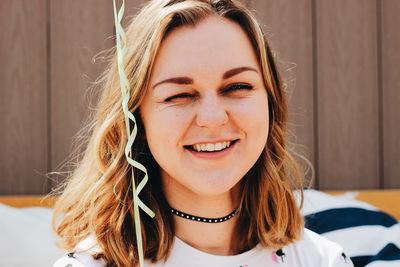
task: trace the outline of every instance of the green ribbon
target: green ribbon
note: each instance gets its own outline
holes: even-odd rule
[[[125,122],[128,139],[125,149],[125,155],[128,163],[132,166],[144,172],[145,175],[136,188],[135,184],[133,168],[131,168],[132,184],[134,215],[134,219],[138,253],[140,266],[143,267],[144,265],[143,247],[142,243],[141,224],[140,220],[139,207],[152,218],[155,216],[154,212],[141,201],[139,194],[146,184],[148,180],[148,175],[145,166],[132,159],[131,148],[137,134],[137,124],[134,116],[127,106],[131,97],[130,92],[130,87],[129,82],[125,73],[123,59],[124,59],[126,42],[126,35],[121,25],[121,21],[124,13],[124,0],[122,0],[122,4],[117,15],[116,0],[113,1],[116,33],[116,40],[117,56],[118,70],[120,82],[120,87],[122,95],[122,106],[125,118]],[[132,121],[134,126],[132,130],[130,126],[130,121]],[[121,41],[122,41],[124,46],[122,46]]]

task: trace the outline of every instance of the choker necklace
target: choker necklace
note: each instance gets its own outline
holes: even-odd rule
[[[211,223],[217,223],[226,221],[232,218],[238,213],[239,209],[237,208],[232,212],[226,216],[219,218],[208,218],[200,217],[188,214],[177,210],[172,208],[170,208],[171,213],[175,215],[186,219],[200,222]]]

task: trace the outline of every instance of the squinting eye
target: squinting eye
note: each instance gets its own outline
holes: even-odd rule
[[[182,98],[189,98],[194,97],[194,95],[187,93],[184,93],[176,95],[166,98],[164,101],[165,102],[169,102],[175,99]]]

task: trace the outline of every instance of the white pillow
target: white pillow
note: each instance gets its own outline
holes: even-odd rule
[[[55,243],[57,239],[56,235],[52,232],[51,223],[52,209],[36,207],[30,208],[14,208],[0,203],[0,266],[8,267],[45,266],[52,266],[53,263],[64,254],[56,247]]]

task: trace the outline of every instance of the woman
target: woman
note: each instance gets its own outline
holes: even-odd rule
[[[287,114],[286,100],[282,86],[270,49],[256,20],[246,7],[236,1],[212,0],[153,0],[148,3],[129,24],[125,49],[125,68],[130,86],[129,110],[135,115],[138,135],[129,152],[133,159],[147,168],[149,180],[136,200],[131,180],[133,174],[136,185],[145,174],[129,165],[124,155],[127,137],[116,61],[111,67],[105,80],[103,94],[99,103],[95,126],[82,162],[73,174],[55,208],[54,224],[63,248],[72,252],[56,262],[55,266],[138,266],[143,251],[146,266],[352,266],[339,246],[305,229],[292,189],[296,185],[301,189],[301,174],[295,162],[286,150]],[[135,206],[140,205],[151,216],[148,206],[155,214],[154,219],[142,212],[141,230],[135,226]]]

